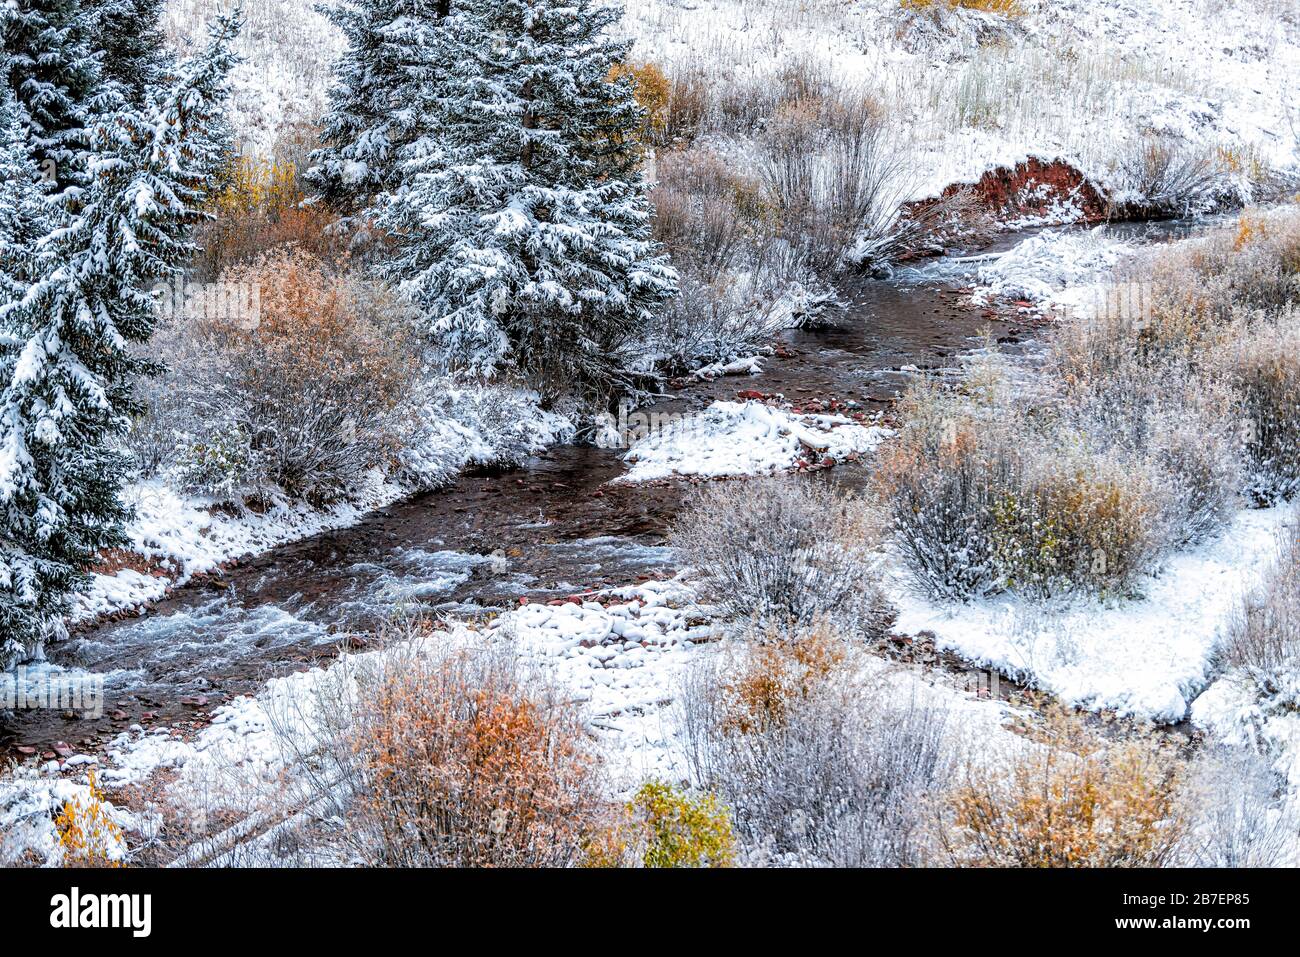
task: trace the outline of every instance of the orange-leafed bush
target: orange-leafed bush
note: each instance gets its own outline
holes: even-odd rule
[[[721,724],[725,732],[746,734],[761,732],[784,724],[792,708],[809,699],[843,665],[845,658],[844,646],[822,627],[799,630],[788,636],[782,635],[777,629],[769,627],[747,651],[733,673],[728,675],[721,686],[724,718]]]
[[[464,649],[412,653],[362,681],[350,737],[360,788],[353,811],[364,854],[377,864],[393,866],[570,866],[589,862],[591,846],[607,833],[610,805],[601,798],[601,765],[572,706],[521,674],[512,659],[498,650]]]
[[[123,836],[120,827],[110,818],[105,805],[104,796],[97,783],[93,768],[89,773],[89,792],[85,799],[74,798],[66,802],[54,822],[66,867],[120,867]]]
[[[949,817],[944,839],[955,863],[970,866],[1041,867],[1157,867],[1171,862],[1187,832],[1181,763],[1172,744],[1140,732],[1106,742],[1063,709],[1050,709],[1045,728],[1035,730],[1039,746],[1025,749],[1008,767],[971,763],[963,782],[948,795]]]
[[[256,305],[239,313],[193,316],[187,328],[203,358],[180,373],[200,422],[181,456],[187,480],[197,489],[232,497],[277,495],[323,504],[342,496],[365,469],[382,462],[395,445],[403,403],[418,367],[417,347],[400,307],[383,288],[348,276],[338,276],[301,251],[280,250],[222,273],[221,286],[243,290],[243,299]]]

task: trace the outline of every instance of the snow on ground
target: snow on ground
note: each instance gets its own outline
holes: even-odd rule
[[[796,467],[802,461],[817,463],[829,458],[838,461],[871,451],[891,433],[887,428],[862,425],[844,416],[791,413],[752,400],[741,403],[717,401],[701,412],[673,418],[665,425],[635,443],[624,456],[631,469],[615,481],[640,482],[677,476],[711,477],[773,474]]]
[[[21,821],[22,827],[6,828],[6,854],[30,848],[50,863],[58,862],[57,838],[49,814],[69,798],[84,795],[84,764],[97,764],[100,784],[107,790],[146,783],[161,768],[174,774],[162,797],[168,812],[192,828],[195,840],[212,837],[215,814],[260,815],[282,804],[306,768],[298,762],[320,745],[328,718],[337,716],[336,703],[355,693],[357,669],[381,655],[406,652],[392,648],[341,657],[325,669],[311,669],[269,681],[257,695],[240,697],[214,711],[212,723],[188,739],[175,730],[134,727],[113,740],[103,758],[77,755],[60,768],[53,762],[0,781],[0,823]],[[513,646],[524,666],[554,681],[579,704],[607,762],[613,792],[626,796],[648,777],[680,782],[688,777],[674,704],[686,669],[702,655],[719,653],[725,638],[686,580],[680,577],[610,591],[597,602],[525,605],[493,620],[486,633],[466,624],[415,642],[481,644],[496,638]],[[947,710],[951,729],[966,745],[994,755],[1021,746],[1021,739],[1002,728],[1013,712],[1000,702],[983,700],[949,685],[925,680],[919,672],[868,657],[862,665],[888,694]],[[153,826],[163,807],[152,807],[144,815],[113,810],[122,826],[139,830]]]
[[[915,197],[935,195],[950,183],[975,181],[989,168],[1013,165],[1031,156],[1065,159],[1098,181],[1112,181],[1116,157],[1141,132],[1164,133],[1207,148],[1234,144],[1279,170],[1300,168],[1300,113],[1295,94],[1300,75],[1300,18],[1290,0],[1159,0],[1019,0],[1024,15],[1010,18],[959,9],[935,23],[926,15],[907,15],[899,0],[709,0],[688,4],[672,0],[628,0],[623,31],[638,42],[633,56],[669,65],[700,68],[717,84],[775,74],[797,62],[823,62],[834,79],[874,90],[895,112],[905,129]]]
[[[1065,159],[1101,182],[1113,180],[1117,156],[1142,132],[1166,133],[1207,149],[1228,146],[1279,170],[1300,170],[1300,17],[1292,0],[1018,0],[1025,14],[1013,19],[959,9],[938,22],[905,11],[899,0],[626,0],[622,33],[637,42],[632,57],[669,67],[698,68],[716,90],[781,73],[795,63],[820,62],[829,76],[873,91],[894,110],[908,151],[913,196],[932,196],[953,182],[973,182],[990,168],[1012,165],[1030,156]],[[341,36],[309,0],[250,0],[243,5],[249,22],[239,46],[246,62],[236,71],[235,115],[241,137],[251,150],[267,154],[277,137],[321,116],[331,65],[342,49]],[[167,31],[177,47],[202,38],[205,18],[228,5],[227,0],[168,0]]]
[[[1273,756],[1275,769],[1287,784],[1294,797],[1300,800],[1300,714],[1290,708],[1272,707],[1262,700],[1257,686],[1242,675],[1229,673],[1219,678],[1193,703],[1190,716],[1196,726],[1213,734],[1215,738],[1227,744],[1261,751]]]
[[[1049,228],[1030,234],[1005,251],[962,257],[951,257],[899,270],[895,276],[900,282],[919,285],[942,283],[969,286],[972,305],[983,306],[998,300],[1025,301],[1040,309],[1071,310],[1080,315],[1093,308],[1112,292],[1115,267],[1151,245],[1148,238],[1105,224],[1090,228]]]
[[[1276,533],[1296,515],[1296,506],[1278,506],[1269,510],[1242,511],[1219,540],[1172,556],[1160,574],[1147,579],[1143,598],[1107,604],[1086,600],[1053,608],[1009,596],[962,604],[939,604],[916,598],[899,583],[891,596],[901,608],[896,630],[908,634],[932,631],[940,647],[952,650],[967,659],[1030,682],[1077,706],[1170,722],[1186,718],[1190,703],[1212,677],[1212,660],[1222,629],[1244,595],[1257,584],[1276,552]]]
[[[1052,305],[1070,287],[1092,287],[1110,277],[1114,267],[1136,247],[1103,225],[1086,231],[1046,230],[1019,243],[1009,251],[983,263],[977,269],[972,300],[980,305],[994,299],[1026,300],[1043,305]]]

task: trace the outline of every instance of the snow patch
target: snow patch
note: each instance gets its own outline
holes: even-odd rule
[[[893,432],[882,427],[862,425],[849,418],[837,415],[799,414],[776,409],[754,400],[741,403],[717,401],[701,412],[674,420],[665,428],[636,442],[623,457],[632,467],[615,481],[640,482],[685,475],[712,477],[774,474],[794,468],[802,461],[819,462],[828,457],[837,461],[872,451]]]

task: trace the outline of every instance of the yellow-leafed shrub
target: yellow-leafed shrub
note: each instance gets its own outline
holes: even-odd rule
[[[651,780],[640,788],[629,805],[630,811],[646,828],[646,844],[643,861],[645,866],[658,868],[699,867],[728,867],[734,862],[734,838],[728,812],[710,795],[693,798],[668,784]]]
[[[902,0],[902,5],[905,9],[918,10],[931,10],[937,7],[960,8],[998,14],[1011,17],[1022,15],[1024,11],[1016,0]]]
[[[254,260],[269,251],[285,247],[298,248],[325,262],[337,262],[342,256],[336,237],[326,231],[334,219],[334,214],[321,204],[308,204],[299,184],[299,170],[294,162],[242,157],[233,158],[223,178],[223,188],[213,196],[208,207],[214,219],[203,226],[197,238],[201,250],[195,264],[199,278],[214,278],[228,267]]]
[[[122,830],[108,815],[102,793],[97,783],[93,768],[89,773],[89,792],[85,801],[75,798],[66,803],[54,822],[63,852],[65,865],[73,867],[121,867],[120,852],[123,842]]]
[[[673,87],[666,75],[657,65],[648,62],[641,64],[616,64],[609,75],[612,82],[626,77],[631,79],[637,102],[646,113],[641,134],[642,143],[648,146],[665,144],[669,122],[669,108]]]
[[[297,185],[297,168],[291,163],[253,157],[239,156],[232,161],[226,173],[224,188],[212,198],[211,211],[219,217],[251,213],[272,214],[299,205],[303,197]]]

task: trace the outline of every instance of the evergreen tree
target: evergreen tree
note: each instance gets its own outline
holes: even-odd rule
[[[18,104],[5,79],[5,56],[0,53],[0,306],[22,298],[32,278],[35,242],[45,233],[47,217],[43,185],[28,146]]]
[[[464,67],[448,56],[440,25],[451,10],[451,0],[342,0],[322,10],[341,30],[349,45],[334,67],[329,108],[321,138],[322,147],[313,153],[308,178],[323,200],[343,215],[345,227],[356,226],[354,218],[398,182],[398,153],[417,137],[424,118],[413,96],[431,75],[443,75]]]
[[[676,276],[650,240],[648,191],[640,175],[636,133],[643,118],[628,80],[611,81],[611,68],[625,57],[630,44],[607,37],[622,11],[586,0],[474,0],[462,4],[442,23],[441,49],[462,65],[454,72],[428,68],[418,93],[408,100],[424,119],[426,133],[401,151],[401,181],[384,202],[380,224],[391,236],[397,253],[387,269],[428,315],[433,330],[453,360],[485,373],[508,362],[552,393],[574,386],[589,399],[604,400],[620,385],[621,348],[643,331],[657,309],[675,290]]]
[[[92,22],[78,0],[10,0],[0,5],[0,47],[8,53],[7,80],[18,101],[35,160],[46,179],[62,186],[83,184],[86,129],[98,107],[97,98],[102,91],[98,56],[90,42]]]
[[[127,463],[115,444],[130,420],[132,380],[153,365],[135,348],[148,339],[156,322],[150,287],[172,276],[193,250],[187,237],[203,198],[205,150],[196,134],[223,100],[237,18],[221,18],[214,27],[211,48],[183,68],[172,86],[151,96],[149,112],[134,111],[120,101],[93,126],[86,188],[62,194],[57,225],[36,245],[35,279],[21,300],[0,306],[0,326],[10,331],[0,352],[0,571],[0,635],[8,636],[8,658],[20,647],[35,649],[66,611],[68,596],[85,582],[85,569],[100,549],[124,544],[123,525],[130,515],[118,497]]]
[[[144,106],[149,88],[160,86],[175,65],[174,58],[168,51],[161,28],[161,17],[165,0],[87,0],[94,30],[95,44],[102,53],[101,72],[104,80],[118,83],[131,106]]]

